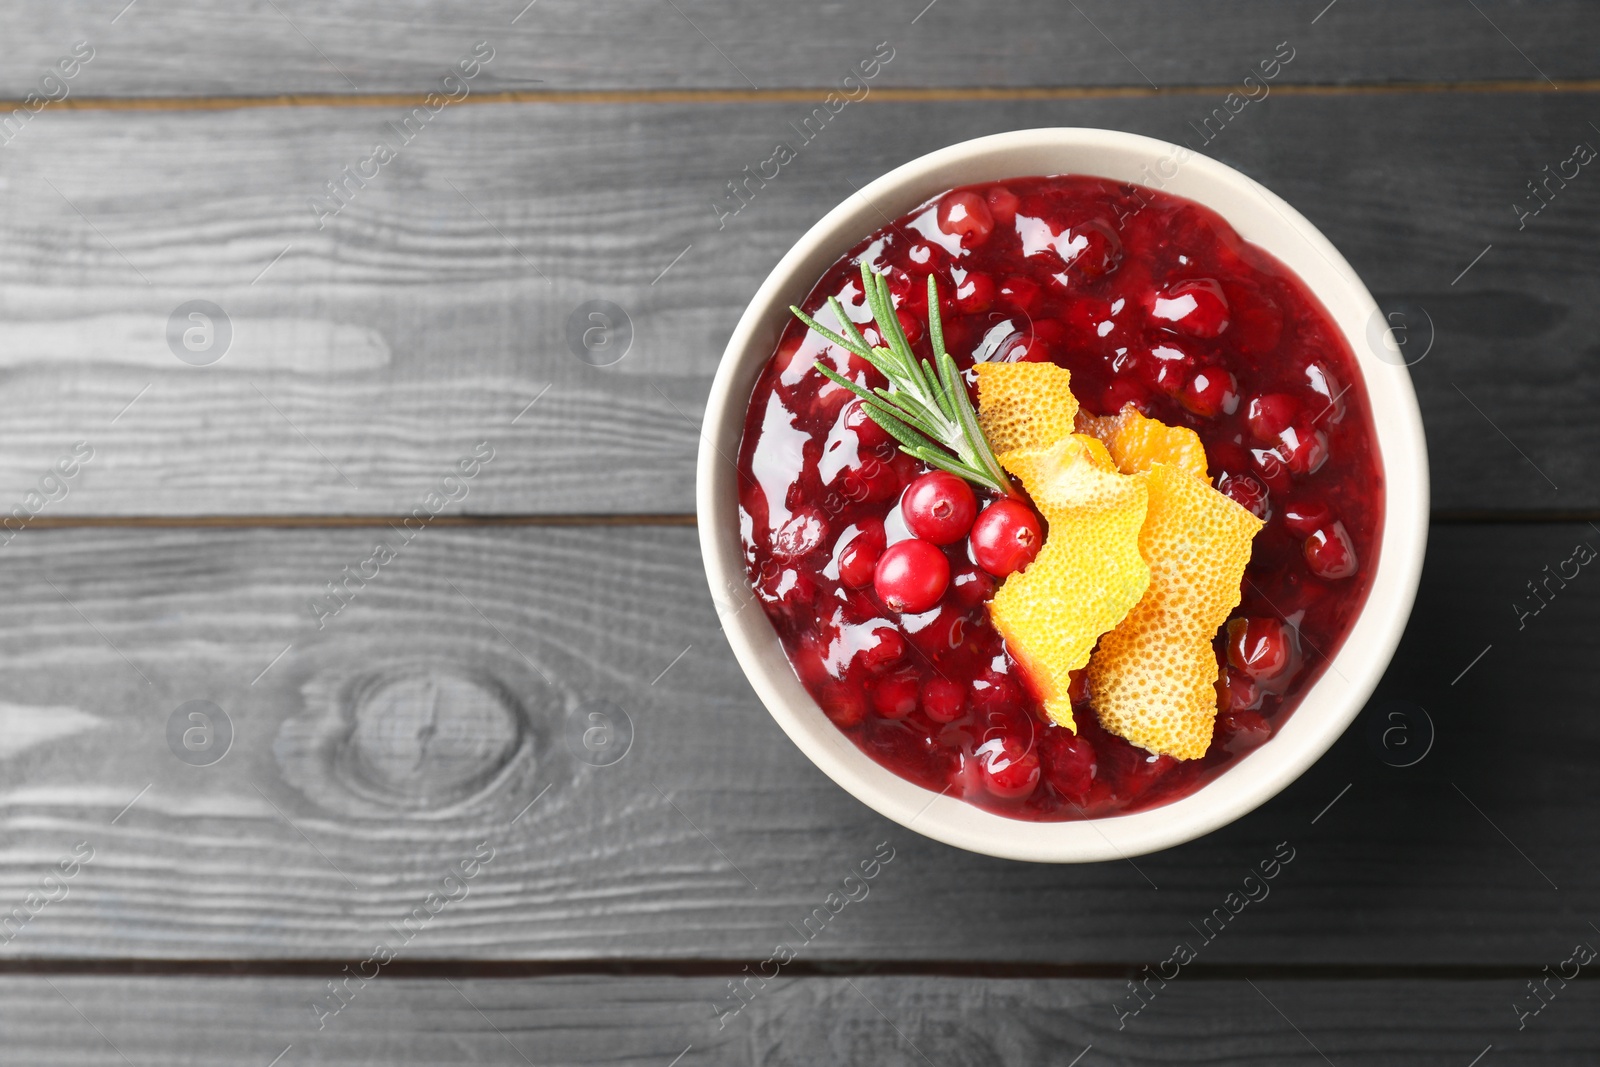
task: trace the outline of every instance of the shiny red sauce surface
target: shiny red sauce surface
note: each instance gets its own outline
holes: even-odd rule
[[[938,279],[947,348],[964,369],[982,360],[1050,360],[1071,370],[1073,391],[1089,414],[1113,414],[1129,402],[1162,422],[1194,428],[1204,442],[1214,485],[1268,521],[1254,542],[1233,627],[1217,634],[1219,713],[1208,753],[1190,762],[1151,754],[1101,730],[1082,684],[1073,692],[1077,734],[1050,723],[986,612],[996,581],[974,565],[964,540],[945,548],[954,578],[939,604],[920,615],[896,615],[873,592],[841,581],[841,551],[866,528],[881,522],[890,544],[909,536],[900,515],[900,492],[927,468],[865,429],[848,393],[812,369],[819,359],[861,384],[885,384],[867,363],[792,322],[752,392],[739,456],[742,536],[749,578],[802,683],[837,727],[873,759],[912,782],[1018,819],[1066,820],[1143,810],[1189,795],[1273,735],[1340,646],[1363,604],[1377,560],[1385,493],[1371,416],[1353,355],[1323,307],[1288,269],[1201,205],[1143,187],[1084,177],[1055,175],[964,187],[927,203],[866,238],[822,277],[802,306],[822,324],[833,326],[829,295],[876,342],[861,292],[860,262],[886,273],[912,348],[928,357],[926,276]],[[989,220],[953,210],[952,194],[982,197]]]

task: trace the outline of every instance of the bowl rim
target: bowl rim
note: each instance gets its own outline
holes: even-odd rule
[[[1238,170],[1188,148],[1141,135],[1087,127],[1051,127],[996,134],[954,144],[908,161],[860,189],[813,224],[778,262],[746,307],[720,360],[707,401],[696,468],[697,525],[708,582],[731,649],[757,695],[781,728],[819,769],[858,800],[901,825],[949,845],[997,857],[1040,862],[1089,862],[1129,858],[1186,842],[1228,824],[1274,797],[1325,753],[1361,711],[1394,654],[1414,602],[1428,534],[1429,482],[1426,444],[1413,385],[1405,363],[1378,354],[1390,337],[1387,322],[1363,283],[1336,248],[1298,210]],[[875,762],[832,724],[796,678],[770,624],[749,588],[739,541],[736,462],[750,393],[789,315],[788,305],[801,301],[824,271],[867,234],[949,187],[1032,174],[1072,173],[1131,181],[1196,201],[1210,208],[1294,271],[1323,305],[1353,351],[1371,406],[1384,485],[1384,521],[1377,568],[1365,602],[1339,650],[1275,736],[1189,796],[1140,812],[1066,822],[1014,820],[913,784]]]

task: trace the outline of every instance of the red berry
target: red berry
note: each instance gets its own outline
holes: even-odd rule
[[[983,783],[991,794],[1004,799],[1020,799],[1032,793],[1040,778],[1040,762],[1037,753],[1014,737],[995,737],[978,746],[975,753],[982,771]]]
[[[901,509],[907,527],[912,534],[938,545],[952,544],[966,535],[976,517],[977,507],[973,491],[965,480],[947,472],[936,470],[920,476],[911,483],[901,498]]]
[[[964,713],[965,691],[960,684],[944,677],[934,677],[923,683],[920,700],[923,713],[931,720],[938,723],[949,723],[960,717]]]
[[[819,702],[828,718],[841,728],[848,728],[859,724],[865,717],[867,709],[865,699],[859,688],[836,682],[825,685]]]
[[[906,641],[898,630],[886,624],[868,630],[855,654],[854,660],[869,671],[881,671],[901,661],[906,655]]]
[[[1279,679],[1293,667],[1295,658],[1294,637],[1288,628],[1278,620],[1269,618],[1234,618],[1227,623],[1227,654],[1229,663],[1257,682],[1271,682]]]
[[[1294,536],[1303,538],[1311,536],[1316,530],[1332,521],[1333,517],[1331,510],[1324,502],[1314,501],[1298,501],[1289,505],[1285,509],[1283,517],[1284,524]]]
[[[794,559],[804,556],[821,545],[828,535],[828,524],[822,513],[814,507],[802,507],[793,512],[792,516],[773,536],[773,555],[783,559]]]
[[[1188,369],[1194,359],[1181,349],[1169,344],[1157,344],[1150,347],[1146,355],[1136,361],[1143,380],[1153,388],[1170,395],[1178,395],[1188,379]]]
[[[1229,306],[1220,284],[1212,279],[1195,279],[1174,284],[1155,296],[1150,313],[1152,318],[1171,329],[1196,337],[1213,338],[1223,332],[1229,324]]]
[[[840,582],[850,588],[863,588],[873,583],[876,565],[887,544],[885,531],[881,519],[867,518],[848,528],[840,537],[835,552],[835,559]]]
[[[970,247],[980,245],[988,239],[994,227],[994,219],[984,198],[971,191],[958,190],[947,194],[940,201],[937,208],[937,221],[940,229],[947,234],[960,235],[963,246]]]
[[[1008,189],[1003,186],[995,186],[988,189],[985,195],[985,200],[995,224],[1004,227],[1009,227],[1013,224],[1019,205],[1018,198]]]
[[[875,590],[887,607],[896,612],[915,614],[931,609],[942,597],[949,583],[950,571],[948,559],[939,548],[926,540],[913,538],[898,542],[885,550],[877,563],[874,580]]]
[[[1047,781],[1073,803],[1081,804],[1086,800],[1097,769],[1094,747],[1086,738],[1074,734],[1062,727],[1050,727],[1045,730],[1040,742],[1043,758],[1044,773]]]
[[[918,707],[919,685],[914,675],[898,674],[881,679],[872,687],[871,700],[873,708],[881,717],[894,720],[904,719]]]
[[[873,450],[892,441],[892,437],[871,418],[862,402],[859,398],[853,398],[843,410],[842,417],[845,427],[854,432],[857,438],[859,451],[863,452]]]
[[[1022,700],[1022,694],[1017,684],[1009,677],[986,670],[982,675],[973,680],[970,688],[972,705],[977,712],[995,721],[1001,721],[1014,716]],[[1019,728],[1025,727],[1025,720],[1017,717],[1012,724]]]
[[[1192,413],[1202,417],[1213,417],[1219,414],[1231,414],[1237,409],[1239,401],[1236,382],[1232,374],[1223,368],[1213,365],[1200,368],[1188,381],[1178,396],[1180,403]]]
[[[1086,669],[1069,670],[1069,700],[1074,705],[1080,705],[1089,701],[1090,691]]]
[[[992,307],[996,294],[996,287],[992,279],[986,275],[969,272],[955,288],[955,305],[961,312],[970,314],[984,312]]]
[[[1116,269],[1122,260],[1123,252],[1122,241],[1116,230],[1104,220],[1096,218],[1073,226],[1058,237],[1055,246],[1068,266],[1068,276],[1077,275],[1091,280],[1100,278]]]
[[[1335,521],[1314,531],[1304,542],[1304,555],[1312,571],[1322,579],[1333,580],[1348,578],[1358,571],[1358,560],[1348,533],[1342,522]]]
[[[912,631],[909,619],[906,634],[926,659],[937,660],[960,648],[967,639],[967,632],[970,622],[966,613],[954,605],[944,605],[918,619],[921,624]]]
[[[1271,505],[1267,490],[1259,481],[1248,475],[1224,472],[1217,478],[1216,489],[1242,506],[1264,522],[1270,520],[1272,513]]]
[[[1300,404],[1294,397],[1287,394],[1277,393],[1258,396],[1251,399],[1247,409],[1247,418],[1252,436],[1258,444],[1275,445],[1281,435],[1292,423],[1300,408]]]
[[[858,502],[883,502],[895,500],[902,491],[904,484],[902,473],[893,462],[885,462],[875,454],[868,454],[858,472],[851,472],[851,478],[846,481],[843,489],[848,499]]]
[[[1329,452],[1328,438],[1324,432],[1315,428],[1308,420],[1300,419],[1282,433],[1276,449],[1294,475],[1305,475],[1314,473],[1326,462]]]
[[[1241,709],[1228,712],[1220,716],[1216,725],[1216,739],[1227,752],[1240,753],[1252,750],[1271,738],[1271,725],[1255,710]]]
[[[957,572],[951,582],[955,598],[964,607],[973,608],[988,602],[994,595],[995,583],[992,577],[978,568],[970,567]]]
[[[993,502],[979,514],[972,526],[970,538],[973,560],[995,577],[1002,578],[1025,568],[1036,556],[1042,544],[1043,534],[1038,516],[1026,505],[1014,499],[1006,498]]]
[[[1031,314],[1038,302],[1040,291],[1038,284],[1027,278],[1019,276],[1013,276],[1005,279],[1001,284],[999,290],[1000,298],[1023,312]]]
[[[1291,482],[1289,467],[1277,449],[1252,449],[1250,453],[1255,468],[1269,489],[1275,492],[1285,492],[1290,488]]]

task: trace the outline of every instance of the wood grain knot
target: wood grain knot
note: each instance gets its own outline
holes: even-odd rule
[[[494,679],[432,666],[402,674],[371,676],[349,690],[347,709],[349,730],[334,756],[335,771],[351,789],[368,797],[415,808],[438,808],[463,801],[489,786],[523,746],[525,721],[513,698]]]
[[[284,780],[326,811],[361,818],[391,819],[400,814],[423,819],[443,819],[490,812],[515,812],[541,789],[569,778],[561,769],[569,761],[543,758],[569,697],[505,658],[486,654],[474,643],[455,648],[441,639],[429,650],[394,651],[383,657],[351,656],[347,649],[330,648],[301,684],[302,710],[284,721],[272,749]]]

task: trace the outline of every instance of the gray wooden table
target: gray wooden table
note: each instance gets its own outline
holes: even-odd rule
[[[1075,2],[739,3],[723,0],[223,4],[66,0],[0,9],[0,442],[0,1062],[17,1064],[874,1063],[1578,1064],[1600,1057],[1600,965],[1574,959],[1600,940],[1600,594],[1581,576],[1535,606],[1528,587],[1600,535],[1599,177],[1591,166],[1530,191],[1600,138],[1599,12],[1575,0]],[[1400,653],[1363,721],[1285,794],[1218,834],[1132,864],[1032,867],[947,850],[880,819],[823,778],[773,726],[731,660],[700,570],[691,510],[698,419],[721,346],[760,279],[804,228],[861,183],[924,151],[987,132],[1044,125],[1099,125],[1179,140],[1282,47],[1294,57],[1206,148],[1286,196],[1333,239],[1404,328],[1430,439],[1436,520],[1418,606]],[[730,216],[725,186],[762,161],[883,41],[893,58],[753,200]],[[1295,858],[1174,980],[1144,981],[1284,841]],[[768,982],[733,993],[863,860],[888,850],[880,876]],[[630,320],[620,360],[569,344],[569,319],[589,300],[611,300]],[[1379,716],[1423,708],[1434,726],[1420,762],[1371,740]],[[613,727],[598,755],[581,738],[598,721]]]

